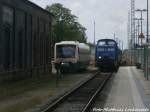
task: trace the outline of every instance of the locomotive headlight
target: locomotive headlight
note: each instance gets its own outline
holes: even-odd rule
[[[99,60],[100,59],[103,57],[99,56]]]

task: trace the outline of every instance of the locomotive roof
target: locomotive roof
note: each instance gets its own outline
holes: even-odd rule
[[[107,41],[105,40],[109,41],[112,41],[117,42],[113,39],[101,39],[97,41]]]

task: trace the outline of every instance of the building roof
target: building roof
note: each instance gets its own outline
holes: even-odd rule
[[[21,0],[24,2],[28,4],[34,6],[32,7],[38,8],[38,9],[47,13],[51,15],[51,16],[55,16],[53,14],[39,6],[29,0]]]

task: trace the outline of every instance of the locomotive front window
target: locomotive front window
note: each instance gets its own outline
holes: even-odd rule
[[[106,45],[106,41],[100,41],[98,44],[99,46]]]
[[[99,41],[98,45],[100,46],[109,45],[113,45],[113,47],[116,43],[113,41]]]
[[[58,49],[55,51],[57,51],[56,55],[57,53],[57,58],[74,58],[75,56],[76,46],[72,45],[58,45],[56,49]]]
[[[113,41],[108,41],[107,44],[110,45],[115,45],[115,42]]]

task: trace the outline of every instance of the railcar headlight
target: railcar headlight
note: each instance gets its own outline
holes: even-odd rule
[[[61,65],[64,65],[66,63],[62,62],[61,61]]]
[[[99,56],[99,60],[100,59],[103,57]]]

